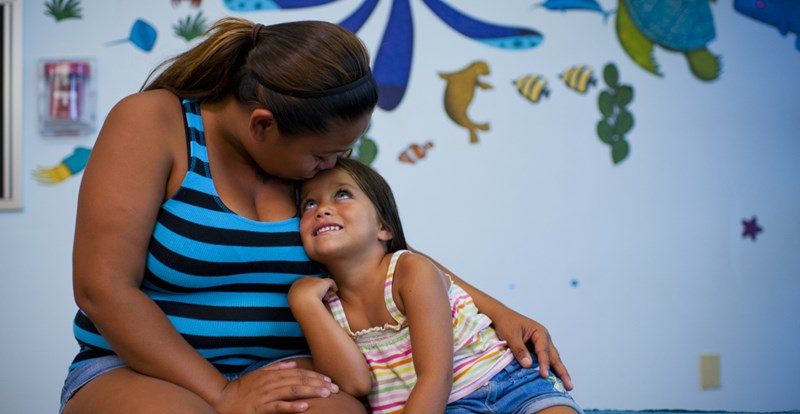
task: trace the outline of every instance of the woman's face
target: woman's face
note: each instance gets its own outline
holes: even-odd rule
[[[337,157],[346,153],[351,149],[357,139],[365,133],[372,114],[367,114],[354,122],[334,122],[330,132],[322,134],[313,134],[313,133],[290,137],[278,136],[261,157],[259,163],[266,172],[272,175],[286,179],[303,180],[313,177],[317,172],[331,168],[335,165]]]

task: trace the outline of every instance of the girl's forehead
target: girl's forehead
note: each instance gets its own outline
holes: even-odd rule
[[[342,169],[333,167],[333,169],[324,170],[319,172],[313,177],[303,182],[301,189],[304,194],[315,189],[344,185],[348,185],[355,186],[355,182],[351,176]]]

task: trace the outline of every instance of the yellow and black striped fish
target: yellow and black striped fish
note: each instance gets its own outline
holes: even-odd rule
[[[530,74],[522,76],[512,83],[517,89],[519,93],[533,103],[538,103],[542,96],[549,97],[549,90],[547,87],[548,80],[542,76]]]
[[[593,76],[593,71],[591,67],[584,65],[578,65],[569,68],[559,75],[561,78],[569,88],[583,94],[587,92],[590,86],[594,86],[596,84],[596,80]]]

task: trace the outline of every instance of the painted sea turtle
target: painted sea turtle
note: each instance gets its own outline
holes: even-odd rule
[[[719,59],[706,48],[707,44],[715,38],[715,29],[712,15],[708,0],[619,0],[616,24],[617,35],[624,50],[637,64],[649,72],[659,76],[663,76],[653,56],[653,46],[657,45],[671,51],[683,53],[687,59],[692,73],[700,80],[711,81],[718,78],[720,71]]]

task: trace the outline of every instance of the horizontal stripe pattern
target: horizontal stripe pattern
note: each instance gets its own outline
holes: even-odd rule
[[[299,234],[299,217],[277,222],[259,222],[242,217],[229,210],[220,200],[211,177],[199,104],[191,101],[183,101],[190,161],[188,171],[179,191],[161,206],[150,242],[142,288],[164,312],[178,332],[202,355],[224,373],[239,372],[256,361],[277,359],[308,352],[307,344],[288,307],[287,292],[293,281],[305,275],[319,275],[319,269],[306,257]],[[96,357],[114,353],[88,317],[80,310],[75,317],[74,332],[81,349],[70,369]]]
[[[329,292],[327,298],[332,314],[342,328],[351,335],[369,363],[374,386],[367,396],[373,413],[390,414],[401,413],[417,380],[414,368],[410,334],[406,318],[397,307],[392,294],[393,279],[398,258],[406,251],[399,251],[394,254],[390,263],[384,287],[384,301],[388,310],[398,324],[372,328],[354,333],[350,328],[341,302],[335,293]],[[453,402],[477,390],[512,361],[514,357],[504,341],[500,340],[491,326],[491,320],[479,312],[472,299],[463,289],[451,281],[448,292],[453,320],[454,345],[453,386],[448,402]]]

